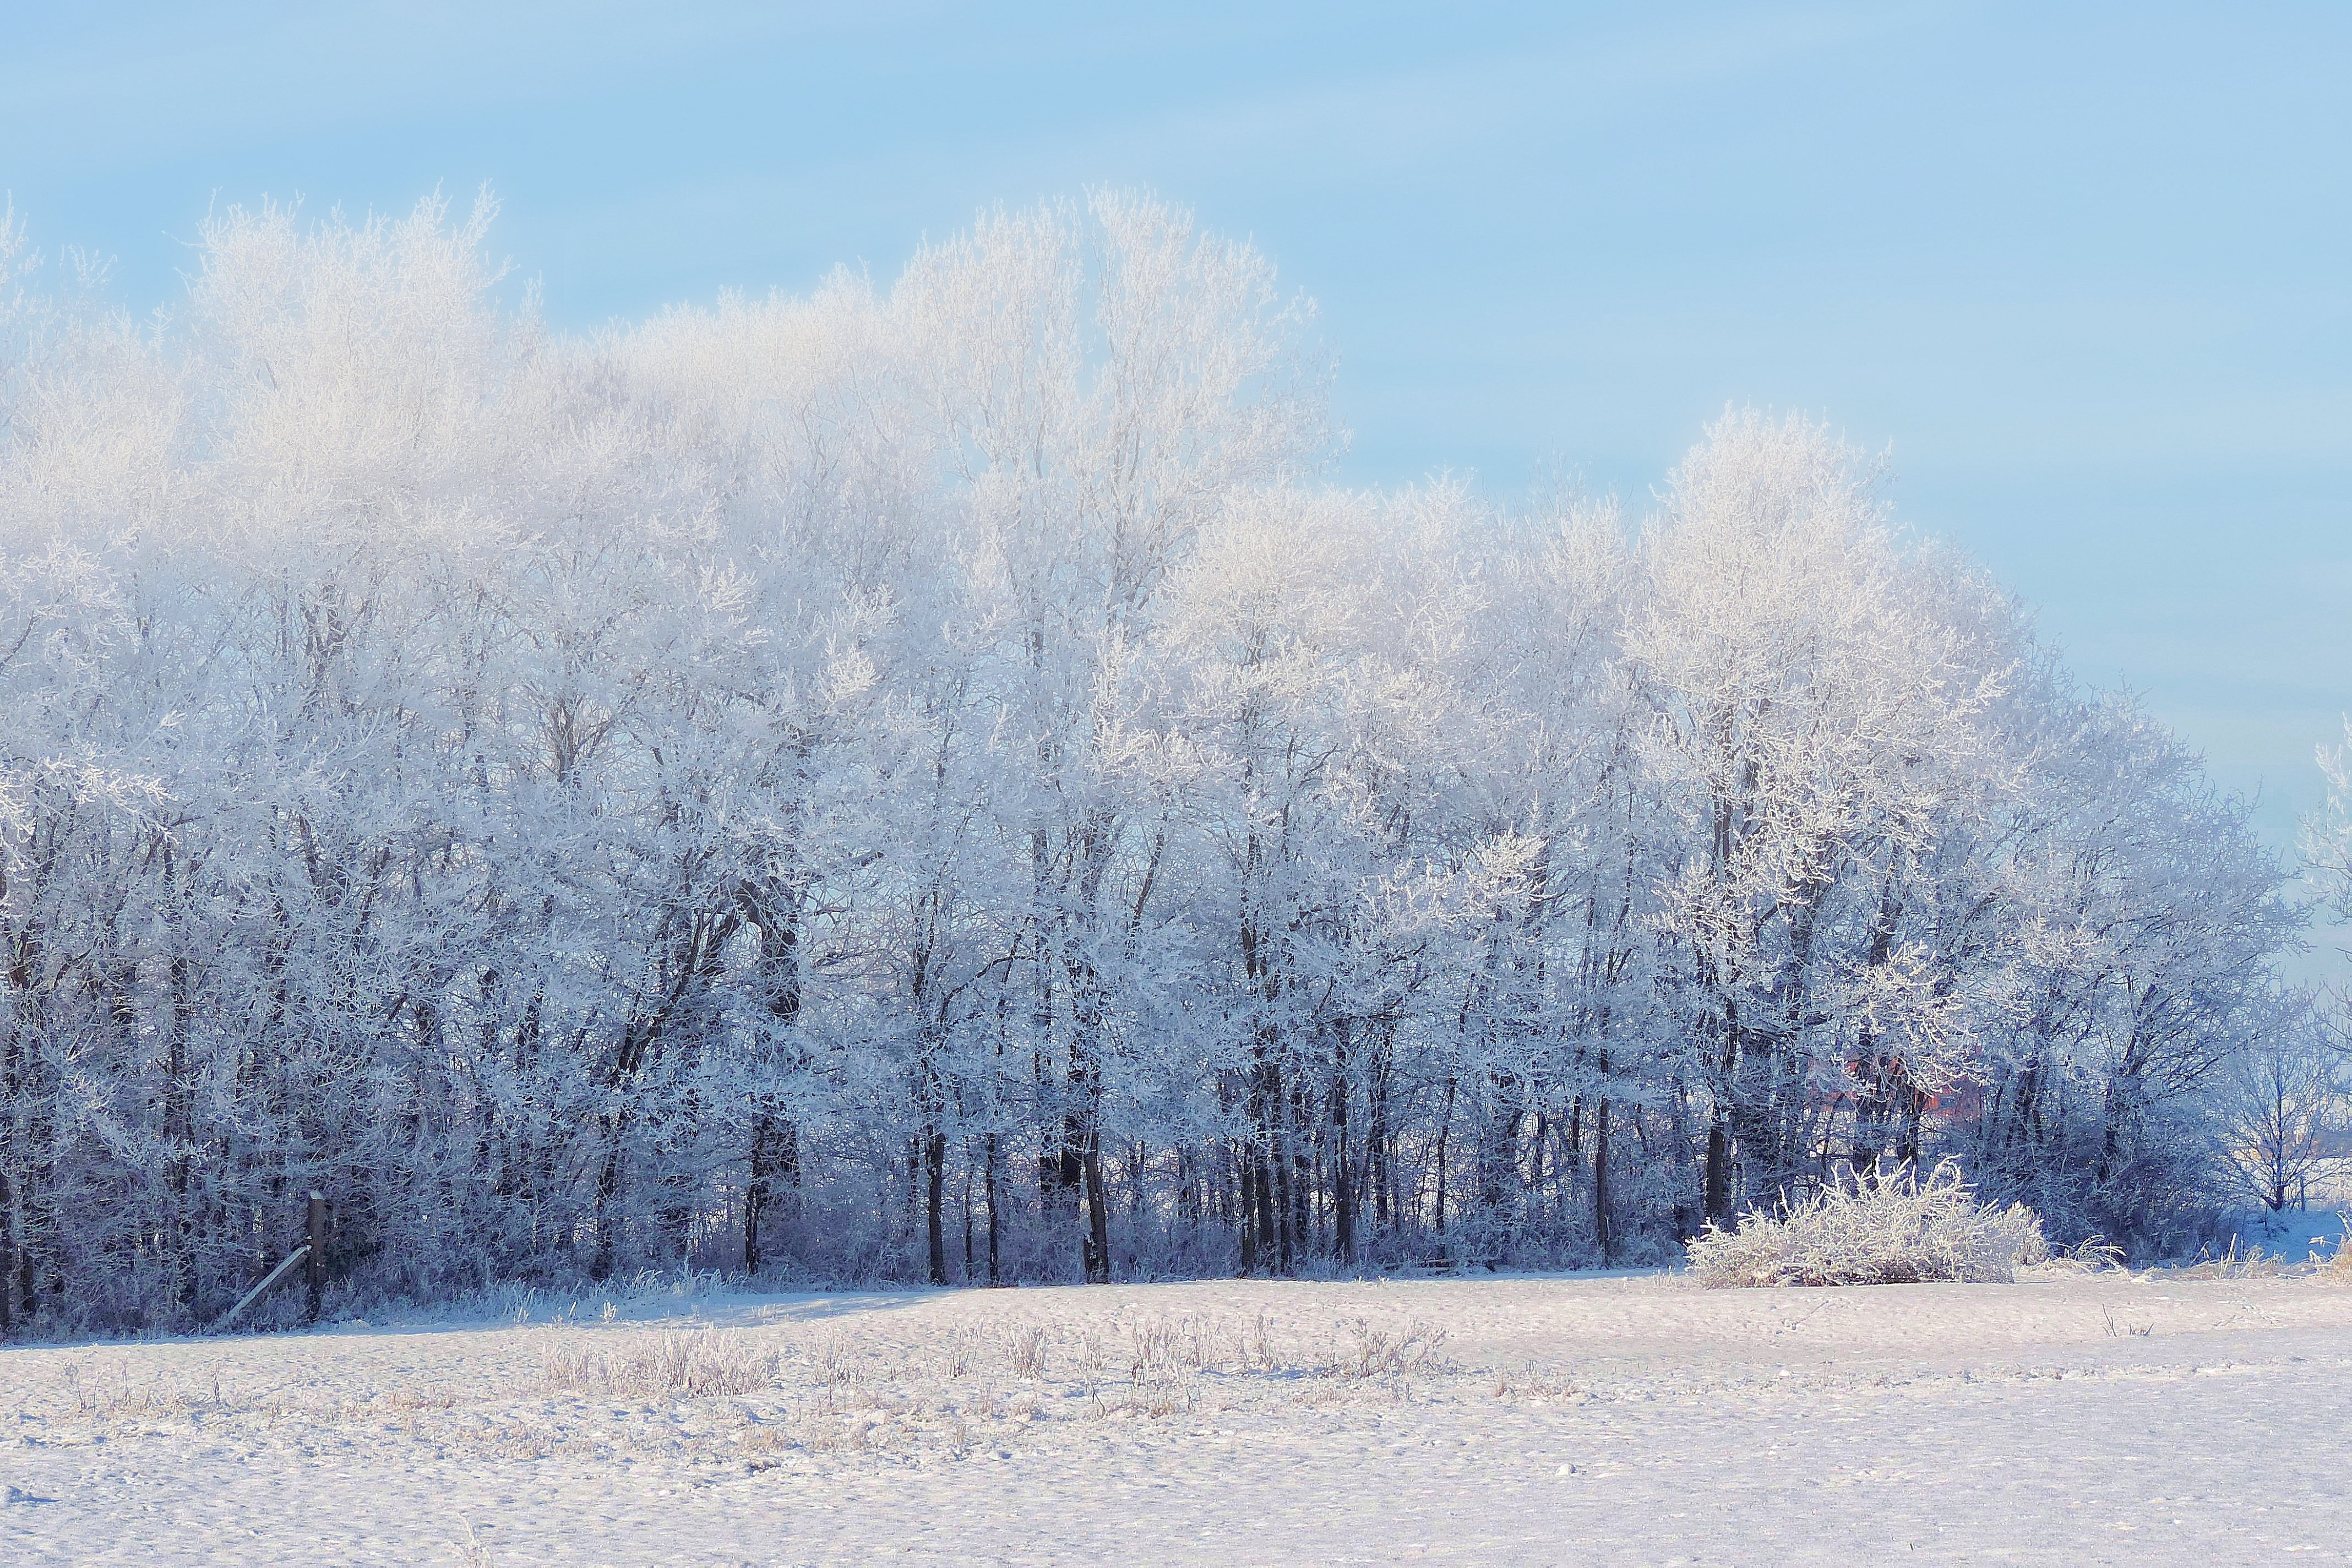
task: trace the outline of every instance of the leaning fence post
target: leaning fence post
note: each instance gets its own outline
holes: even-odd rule
[[[307,1321],[315,1323],[321,1315],[326,1273],[327,1212],[323,1193],[312,1189],[308,1195]]]

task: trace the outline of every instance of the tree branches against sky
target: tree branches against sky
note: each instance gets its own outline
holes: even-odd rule
[[[116,259],[115,289],[135,308],[172,304],[205,212],[264,195],[399,213],[436,184],[460,198],[490,181],[505,204],[495,238],[559,326],[583,328],[729,289],[803,289],[838,262],[894,276],[919,236],[955,232],[978,210],[1108,184],[1157,187],[1258,245],[1321,303],[1324,329],[1345,353],[1335,408],[1355,435],[1336,477],[1381,483],[1452,468],[1503,493],[1559,465],[1641,507],[1653,477],[1728,402],[1809,411],[1891,456],[1904,515],[1969,549],[2035,604],[2085,676],[2139,687],[2235,787],[2264,790],[2263,826],[2283,846],[2321,788],[2309,755],[2352,704],[2352,637],[2336,608],[2352,579],[2352,310],[2346,299],[2352,23],[2337,6],[1874,5],[1663,6],[1208,5],[1125,16],[1087,6],[902,4],[843,6],[178,4],[31,8],[0,52],[0,177],[39,247],[84,246]]]

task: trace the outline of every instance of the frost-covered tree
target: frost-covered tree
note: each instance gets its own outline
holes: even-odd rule
[[[547,331],[484,258],[490,206],[353,221],[265,206],[209,224],[184,306],[136,324],[85,274],[34,271],[13,218],[0,229],[0,1309],[10,1329],[203,1322],[284,1254],[305,1193],[331,1195],[338,1282],[409,1295],[686,1266],[804,1277],[970,1280],[1658,1258],[1709,1218],[1822,1186],[1842,1163],[1957,1157],[1988,1191],[2148,1248],[2187,1233],[2245,1138],[2231,1119],[2282,1017],[2267,960],[2294,938],[2274,864],[2181,746],[2127,700],[2082,691],[1980,573],[1900,530],[1875,470],[1813,424],[1734,413],[1707,432],[1640,526],[1606,501],[1497,508],[1455,484],[1339,491],[1311,313],[1255,255],[1149,197],[1108,195],[981,221],[881,288],[845,273],[802,298],[729,299],[582,338]]]
[[[2347,1094],[2345,1051],[2311,998],[2294,998],[2271,1029],[2228,1062],[2214,1090],[2228,1171],[2244,1197],[2273,1212],[2305,1205],[2313,1178],[2324,1175],[2347,1122],[2352,1096]]]

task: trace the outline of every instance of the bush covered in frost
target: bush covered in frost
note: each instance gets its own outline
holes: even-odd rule
[[[2019,1268],[2044,1261],[2050,1255],[2038,1215],[2020,1203],[2000,1209],[1979,1203],[1955,1163],[1940,1163],[1923,1183],[1908,1165],[1854,1175],[1851,1185],[1833,1186],[1774,1215],[1751,1211],[1729,1232],[1713,1225],[1687,1244],[1691,1270],[1706,1287],[1909,1283],[1925,1281],[2010,1282]]]

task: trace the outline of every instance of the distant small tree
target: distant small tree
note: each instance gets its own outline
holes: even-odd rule
[[[2274,1212],[2300,1205],[2307,1183],[2328,1157],[2333,1135],[2344,1126],[2347,1101],[2343,1051],[2330,1030],[2307,1005],[2233,1058],[2219,1092],[2224,1153],[2233,1182],[2263,1207]]]

